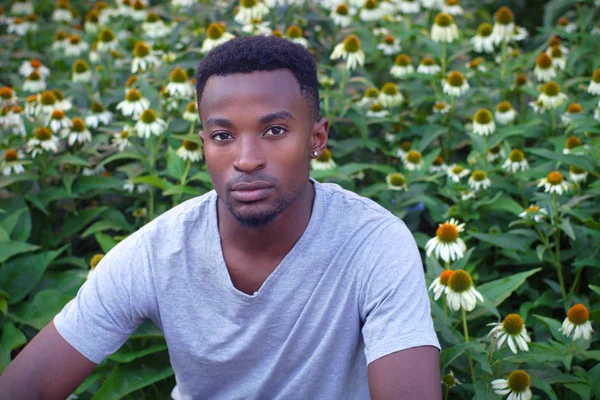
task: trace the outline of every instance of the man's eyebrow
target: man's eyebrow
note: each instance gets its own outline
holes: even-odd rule
[[[213,118],[208,118],[205,124],[206,127],[209,127],[215,125],[221,126],[226,128],[231,129],[233,128],[233,124],[230,120],[223,118],[215,117],[211,117]]]
[[[278,120],[285,120],[296,119],[292,113],[288,111],[282,110],[284,111],[277,111],[279,112],[272,113],[265,115],[260,118],[260,123],[265,124]]]

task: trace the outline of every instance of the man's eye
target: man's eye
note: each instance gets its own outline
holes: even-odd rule
[[[271,127],[266,133],[267,135],[272,136],[279,136],[283,135],[286,131],[284,128],[275,126],[277,127]]]
[[[214,140],[219,141],[223,141],[228,139],[231,135],[230,135],[227,133],[222,132],[218,132],[214,134],[213,133],[212,137]]]

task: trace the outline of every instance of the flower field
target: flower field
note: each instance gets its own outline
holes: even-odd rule
[[[555,0],[520,9],[518,3],[445,0],[311,0],[171,1],[114,0],[89,2],[15,0],[0,6],[0,372],[76,293],[102,258],[116,243],[173,206],[212,189],[197,131],[201,128],[195,100],[194,70],[208,50],[236,36],[276,35],[308,47],[318,64],[322,115],[331,121],[328,150],[311,162],[311,175],[319,181],[335,183],[378,202],[406,222],[422,251],[435,328],[442,347],[440,367],[445,398],[469,399],[600,399],[600,103],[600,1]],[[156,326],[144,323],[119,351],[105,359],[74,393],[79,399],[168,398],[175,382],[164,338]]]

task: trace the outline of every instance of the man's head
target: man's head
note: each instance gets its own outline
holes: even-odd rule
[[[315,63],[306,49],[285,39],[270,37],[250,37],[229,41],[210,52],[199,66],[197,72],[198,109],[204,126],[200,133],[204,146],[204,152],[209,173],[220,200],[241,224],[248,227],[265,226],[295,202],[308,186],[310,160],[316,151],[318,156],[324,151],[327,141],[328,121],[318,118],[319,107],[318,86]]]

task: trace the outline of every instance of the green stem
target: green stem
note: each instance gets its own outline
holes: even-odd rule
[[[525,100],[523,91],[519,90],[520,104],[520,112],[521,110],[520,117],[520,121],[524,121],[525,119],[527,109],[525,104]]]
[[[576,273],[575,278],[572,286],[570,292],[570,296],[573,297],[578,288],[580,280],[581,275],[583,270],[583,266],[576,271]]]
[[[461,307],[462,316],[463,328],[465,339],[466,344],[470,341],[469,339],[467,323],[466,317],[466,313],[463,307]],[[473,366],[472,361],[469,355],[465,352],[465,354],[467,357],[469,364],[472,381],[474,384],[476,380]]]
[[[487,175],[488,169],[488,163],[487,159],[488,151],[488,147],[487,136],[483,136],[484,144],[484,153],[482,159],[483,157],[484,169],[484,170]]]
[[[442,77],[444,77],[446,73],[447,64],[446,60],[447,56],[447,44],[444,40],[442,43],[442,48],[441,67]]]
[[[556,120],[554,107],[550,109],[551,125],[551,131],[553,137],[555,135],[556,125]]]
[[[556,255],[555,260],[559,282],[561,290],[563,301],[566,301],[566,293],[564,280],[563,276],[561,260],[560,255],[560,239],[559,216],[557,197],[557,193],[555,191],[553,194],[554,220],[555,234],[555,247]]]
[[[503,39],[502,43],[502,47],[501,64],[502,64],[501,69],[501,86],[504,92],[505,87],[507,68],[507,41]]]
[[[444,388],[446,389],[445,391],[444,400],[447,400],[449,395],[450,389],[449,387]]]
[[[582,47],[584,45],[585,33],[585,28],[583,20],[583,13],[580,2],[577,0],[575,1],[579,22],[580,32],[581,38],[580,38]]]

